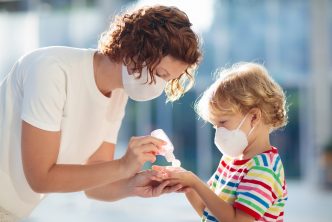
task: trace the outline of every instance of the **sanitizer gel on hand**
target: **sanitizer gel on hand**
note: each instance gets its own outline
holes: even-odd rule
[[[170,140],[166,134],[162,129],[158,129],[151,132],[151,136],[158,138],[165,141],[167,144],[161,147],[163,148],[159,154],[165,156],[165,157],[168,162],[172,162],[172,166],[175,167],[179,167],[181,166],[181,162],[177,159],[175,157],[173,151],[174,151],[174,147]]]

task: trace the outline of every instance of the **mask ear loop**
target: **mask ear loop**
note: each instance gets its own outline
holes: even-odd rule
[[[241,127],[245,120],[248,115],[248,112],[240,123],[238,127],[235,129],[237,130]],[[251,136],[250,135],[255,128],[255,126],[252,128],[251,129],[248,134],[247,136]]]
[[[255,125],[253,128],[252,127],[248,134],[249,137],[250,135],[253,131],[255,129]]]
[[[245,120],[248,114],[247,113],[240,123],[236,129],[237,130],[241,127]]]

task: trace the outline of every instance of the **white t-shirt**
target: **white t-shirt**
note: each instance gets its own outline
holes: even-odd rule
[[[49,131],[61,131],[61,140],[57,164],[82,164],[95,152],[104,141],[115,144],[120,126],[123,118],[128,97],[122,88],[113,91],[110,99],[100,92],[95,83],[93,67],[93,56],[96,50],[90,49],[81,49],[65,47],[47,47],[32,52],[19,59],[10,72],[0,84],[0,206],[10,212],[20,217],[27,216],[42,199],[42,195],[32,191],[23,173],[21,154],[21,129],[22,119],[35,127]]]

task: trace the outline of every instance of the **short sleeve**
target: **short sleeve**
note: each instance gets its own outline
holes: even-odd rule
[[[61,127],[61,123],[66,96],[66,80],[64,71],[56,61],[54,58],[44,57],[37,63],[31,66],[23,72],[27,72],[26,77],[23,82],[23,97],[21,119],[38,128],[49,131],[59,131]]]
[[[219,163],[219,165],[215,171],[212,175],[207,182],[207,183],[210,188],[215,189],[217,185],[218,180],[220,175],[219,175],[220,173],[219,172],[222,160],[222,157]]]
[[[122,124],[122,121],[125,115],[125,110],[128,99],[128,97],[126,93],[125,93],[123,89],[117,89],[112,92],[112,95],[107,114],[106,115],[106,121],[108,121],[109,122],[106,136],[105,141],[111,143],[116,144],[118,136],[118,134]]]
[[[212,174],[212,175],[207,182],[207,183],[210,188],[215,180],[215,178],[216,172]]]
[[[234,207],[243,211],[254,217],[256,220],[262,217],[270,206],[274,203],[278,196],[282,195],[282,186],[279,178],[272,169],[267,166],[253,166],[243,178],[240,183],[237,189],[236,195],[236,199],[234,203]]]
[[[107,135],[105,139],[105,142],[116,144],[117,142],[118,135],[122,122],[122,120],[118,120],[120,121],[115,121],[110,124],[110,128],[109,129]]]

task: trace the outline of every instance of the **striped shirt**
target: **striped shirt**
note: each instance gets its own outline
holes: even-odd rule
[[[284,206],[287,199],[287,190],[284,173],[283,165],[277,150],[275,147],[271,147],[271,150],[267,151],[247,160],[236,160],[223,156],[217,169],[208,182],[210,189],[226,202],[233,205],[234,208],[241,210],[255,218],[255,221],[263,222],[264,221],[272,221],[283,222]],[[203,213],[202,220],[203,222],[212,221],[218,221],[206,207]]]

